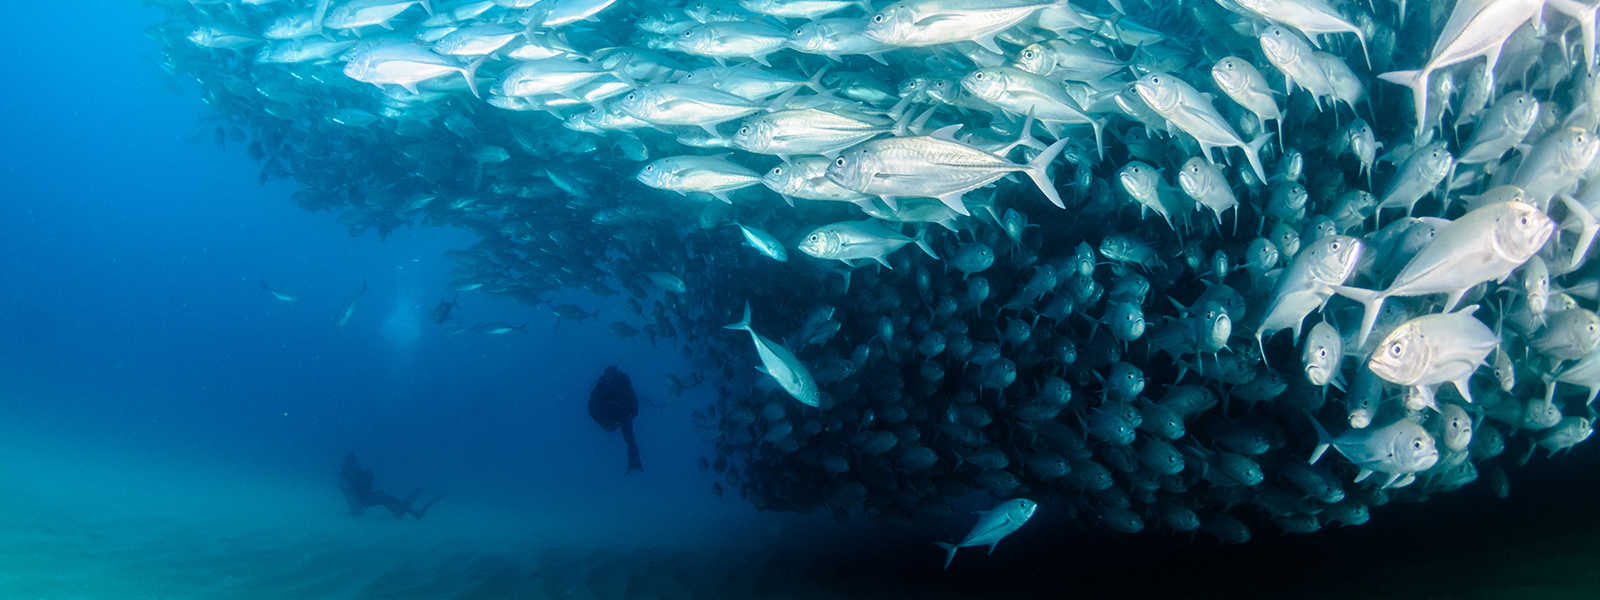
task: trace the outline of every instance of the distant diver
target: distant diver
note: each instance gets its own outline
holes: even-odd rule
[[[373,486],[374,477],[371,471],[359,465],[353,453],[347,453],[339,474],[339,484],[349,506],[351,516],[364,516],[366,507],[381,506],[387,508],[397,519],[409,514],[420,520],[433,505],[444,498],[443,494],[429,501],[420,508],[413,508],[413,504],[421,494],[421,489],[416,490],[403,501]]]
[[[626,473],[643,470],[631,422],[638,412],[638,401],[629,376],[621,372],[614,366],[609,366],[592,387],[588,407],[589,413],[596,423],[609,432],[616,431],[620,426],[624,440],[628,445],[628,465]]]

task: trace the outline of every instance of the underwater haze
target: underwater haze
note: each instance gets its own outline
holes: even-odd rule
[[[1462,7],[1547,2],[1331,2],[1321,45],[1365,93],[1358,102],[1285,87],[1265,37],[1302,34],[1257,12],[1301,2],[991,1],[701,3],[334,0],[316,34],[267,35],[278,20],[319,10],[314,1],[13,2],[0,28],[9,48],[0,65],[0,433],[0,598],[591,598],[595,599],[1032,598],[1591,598],[1600,590],[1600,464],[1588,402],[1600,340],[1587,242],[1600,223],[1584,210],[1595,151],[1583,2],[1548,1],[1539,30],[1498,37],[1525,72],[1488,85],[1471,111],[1470,62],[1433,66],[1457,89],[1416,116],[1411,91],[1376,74],[1424,66]],[[1500,272],[1430,281],[1409,263],[1488,253],[1484,235],[1457,234],[1499,207],[1535,221],[1526,253],[1494,254]],[[1476,147],[1472,115],[1519,93],[1545,106],[1498,154]],[[862,29],[882,9],[1011,20],[986,33]],[[1261,71],[1278,125],[1243,108],[1209,74],[1230,53]],[[1030,101],[986,93],[977,72],[1037,84],[1034,46],[1071,55]],[[1415,376],[1381,358],[1412,324],[1447,351]],[[585,72],[585,81],[549,94],[514,87],[523,64]],[[1296,265],[1333,239],[1361,241],[1335,281]],[[1388,162],[1352,157],[1347,133],[1357,118],[1371,120]],[[512,45],[475,55],[440,40],[468,27]],[[851,48],[801,51],[811,21],[839,28]],[[296,62],[263,53],[299,40],[333,43],[328,56]],[[1181,175],[1215,155],[1220,188],[1192,195]],[[797,147],[753,139],[740,128],[799,127]],[[786,188],[770,173],[820,156],[811,177]],[[1168,72],[1186,81],[1176,112],[1158,114]],[[629,377],[635,398],[594,384],[612,365]],[[1337,495],[1299,479],[1314,452]],[[663,115],[686,98],[724,117]],[[1448,175],[1427,175],[1429,143],[1445,153]],[[1337,347],[1319,379],[1307,349]],[[1007,525],[999,518],[1019,498],[1038,505]],[[1544,289],[1525,286],[1532,260],[1547,269]],[[1364,434],[1411,438],[1379,450]],[[1298,276],[1313,299],[1284,299]],[[522,86],[562,86],[524,71]],[[734,79],[766,91],[726,93]],[[1432,239],[1462,244],[1430,255]]]

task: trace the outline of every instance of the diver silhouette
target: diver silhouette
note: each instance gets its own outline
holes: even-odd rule
[[[357,461],[353,453],[347,453],[339,474],[339,484],[349,506],[351,516],[364,516],[366,507],[385,506],[397,519],[409,514],[420,520],[433,505],[444,498],[443,494],[427,502],[419,509],[412,506],[421,494],[420,487],[404,500],[394,497],[373,486],[374,477],[371,471],[361,466]]]
[[[628,465],[625,473],[643,470],[632,426],[632,420],[638,413],[638,401],[629,377],[614,366],[609,366],[592,387],[588,407],[589,413],[596,423],[609,432],[615,431],[620,427],[624,439],[628,446]]]

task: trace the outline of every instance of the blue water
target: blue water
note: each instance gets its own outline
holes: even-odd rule
[[[159,83],[146,60],[158,51],[139,31],[160,16],[129,1],[8,3],[0,30],[7,47],[0,68],[0,389],[0,598],[671,598],[1256,596],[1295,597],[1593,597],[1597,592],[1593,486],[1600,457],[1586,444],[1559,465],[1534,459],[1509,502],[1472,489],[1422,505],[1384,507],[1367,526],[1225,548],[1151,531],[1130,538],[1055,526],[1045,512],[990,557],[966,548],[946,573],[930,540],[960,537],[970,518],[903,530],[812,515],[758,513],[732,493],[719,500],[697,462],[711,453],[690,424],[689,410],[709,402],[715,386],[703,385],[662,410],[664,373],[689,371],[674,347],[607,335],[602,322],[560,323],[550,312],[479,294],[462,294],[461,322],[527,322],[526,333],[451,335],[429,317],[448,280],[444,251],[470,245],[473,237],[450,229],[402,228],[387,238],[353,237],[327,213],[307,213],[290,202],[292,181],[257,182],[258,167],[237,143],[216,144],[195,86],[176,96]],[[344,453],[353,451],[397,496],[416,488],[450,495],[422,521],[347,516],[333,476]],[[635,425],[646,471],[625,476],[624,442],[594,425],[585,410],[587,386],[609,364],[631,374],[643,404]],[[622,307],[575,292],[561,299],[616,316]],[[261,291],[263,282],[304,296],[289,304]],[[339,328],[335,316],[366,285],[350,322]]]

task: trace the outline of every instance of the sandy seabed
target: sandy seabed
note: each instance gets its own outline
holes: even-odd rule
[[[591,515],[575,512],[576,501],[510,509],[475,505],[470,498],[447,497],[423,521],[397,520],[378,508],[364,517],[346,516],[331,474],[313,484],[146,456],[13,437],[0,450],[0,598],[96,599],[213,598],[244,599],[389,598],[683,598],[830,597],[824,590],[777,590],[766,575],[747,568],[773,541],[775,529],[732,523],[724,530],[708,531],[700,513],[623,515],[600,502]]]
[[[189,456],[139,452],[106,444],[88,446],[12,433],[0,439],[0,600],[19,599],[561,599],[588,600],[915,598],[1405,598],[1600,598],[1600,530],[1590,509],[1556,501],[1510,529],[1486,530],[1473,520],[1491,515],[1488,497],[1384,508],[1366,527],[1333,529],[1309,536],[1282,536],[1263,528],[1251,544],[1223,547],[1158,531],[1126,537],[1064,526],[1047,513],[989,557],[976,548],[962,549],[950,571],[939,570],[943,555],[927,541],[959,537],[973,517],[963,514],[940,526],[907,531],[862,522],[840,525],[824,517],[756,513],[734,495],[723,501],[665,501],[641,511],[637,499],[584,498],[579,490],[510,506],[485,504],[467,494],[450,496],[422,521],[394,519],[378,509],[361,518],[346,515],[329,469],[297,479]]]

